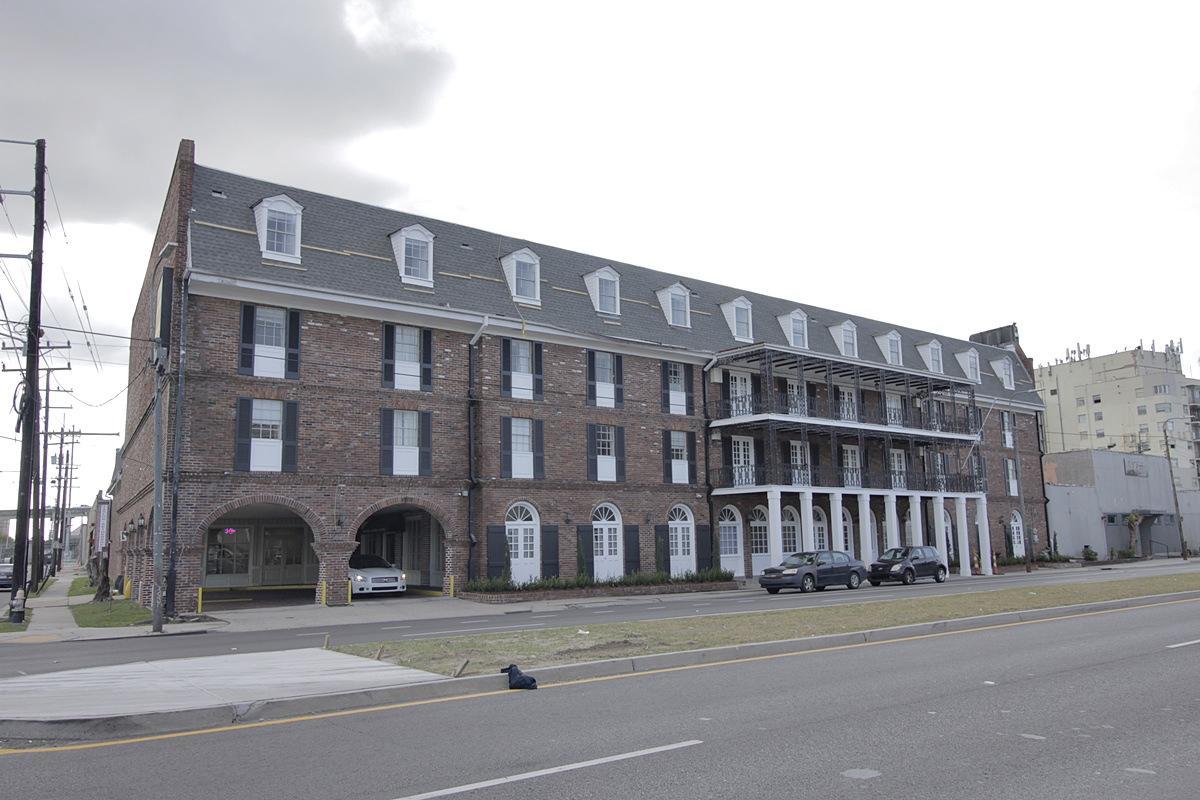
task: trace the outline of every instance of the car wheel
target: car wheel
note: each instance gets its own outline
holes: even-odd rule
[[[938,583],[944,583],[947,578],[947,571],[944,566],[939,566],[939,567],[935,575],[935,581]]]
[[[908,569],[903,572],[902,577],[902,583],[905,585],[912,585],[916,579],[915,573],[912,569]]]
[[[815,580],[811,574],[805,574],[802,579],[800,588],[802,593],[806,593],[814,591],[816,588]]]
[[[861,578],[857,572],[851,572],[849,578],[847,585],[848,589],[854,590],[858,589],[861,584]]]
[[[881,581],[875,580],[869,580],[870,585],[874,587],[877,587],[881,585]]]
[[[769,594],[774,595],[779,593],[780,589],[778,588],[767,588],[766,590]]]

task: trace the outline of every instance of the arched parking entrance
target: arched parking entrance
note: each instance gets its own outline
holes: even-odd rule
[[[313,587],[318,583],[319,560],[313,543],[321,531],[320,519],[305,506],[285,497],[264,495],[234,500],[216,509],[201,523],[199,532],[203,549],[201,587],[205,589],[223,589],[269,587]]]
[[[355,531],[356,548],[353,553],[365,556],[376,557],[403,570],[407,587],[442,590],[444,581],[446,558],[446,541],[445,530],[440,520],[428,510],[413,502],[400,501],[393,503],[380,503],[364,512]]]

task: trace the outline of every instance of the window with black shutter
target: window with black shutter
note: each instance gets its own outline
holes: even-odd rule
[[[706,570],[712,568],[712,554],[713,550],[712,546],[711,527],[706,524],[697,524],[695,527],[697,570]]]
[[[284,376],[288,379],[298,379],[300,367],[300,337],[301,327],[299,310],[288,310],[287,315],[286,371]]]
[[[432,387],[433,371],[432,367],[433,359],[433,354],[432,331],[428,329],[422,329],[421,334],[421,360],[420,387],[422,391],[431,391]]]
[[[624,396],[623,373],[623,357],[619,354],[613,355],[614,373],[614,402],[616,408],[623,408]]]
[[[253,402],[251,398],[238,398],[236,402],[235,419],[235,438],[234,469],[238,471],[249,471],[251,458],[251,426],[253,414]]]
[[[488,578],[500,578],[504,576],[507,570],[508,562],[508,544],[506,526],[502,525],[488,525],[486,529],[487,571]]]
[[[614,446],[616,461],[616,482],[624,482],[626,478],[625,434],[623,426],[615,426],[614,430],[615,436]]]
[[[628,575],[640,572],[640,544],[639,525],[623,525],[624,545],[624,574]]]
[[[282,430],[283,441],[281,470],[286,473],[293,473],[297,471],[298,463],[298,401],[286,401],[284,405],[284,414]]]
[[[504,415],[501,419],[501,478],[512,478],[512,465],[513,461],[512,442],[512,418]]]
[[[543,364],[543,345],[540,343],[533,343],[533,389],[534,399],[542,400],[544,393]]]
[[[559,527],[555,525],[541,525],[541,578],[559,577],[560,573],[559,558]]]
[[[394,411],[388,408],[381,408],[380,413],[380,474],[388,476],[393,475],[394,420],[395,416]]]
[[[696,469],[696,435],[694,431],[689,431],[687,435],[688,480],[690,483],[694,484],[699,482]]]
[[[240,342],[239,363],[238,370],[239,374],[253,375],[254,369],[254,352],[256,308],[253,304],[243,304],[241,308],[241,321]]]
[[[544,426],[542,420],[532,420],[533,474],[534,479],[540,480],[545,478],[544,435]]]
[[[587,478],[590,482],[597,480],[597,455],[596,442],[597,438],[596,434],[597,424],[588,423],[586,430]]]
[[[418,474],[424,476],[432,476],[431,425],[431,412],[423,411],[419,413],[419,435]]]
[[[501,340],[501,391],[503,396],[510,397],[512,394],[512,366],[511,339],[505,338]]]
[[[577,574],[591,578],[595,576],[594,563],[593,528],[591,524],[577,525]]]

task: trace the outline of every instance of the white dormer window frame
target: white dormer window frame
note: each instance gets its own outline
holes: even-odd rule
[[[502,268],[512,296],[514,301],[522,304],[541,307],[541,295],[540,258],[530,248],[522,248],[500,259]],[[532,284],[533,294],[521,293],[518,289]],[[528,274],[532,270],[532,277]]]
[[[414,224],[401,229],[390,236],[394,254],[402,283],[425,287],[433,287],[434,263],[434,234],[420,224]],[[423,275],[420,269],[420,252],[423,248],[425,260]],[[410,243],[414,246],[410,252]]]
[[[893,329],[884,334],[874,337],[886,363],[892,366],[903,366],[903,340],[899,332]]]
[[[789,344],[795,348],[808,349],[808,338],[807,327],[808,319],[806,313],[798,308],[787,314],[779,315],[777,319]]]
[[[1014,372],[1011,359],[1004,357],[990,361],[993,371],[1006,390],[1013,390],[1015,386]]]
[[[963,373],[968,380],[977,384],[981,383],[981,363],[978,351],[974,347],[964,351],[955,353],[955,357],[959,363]]]
[[[691,291],[681,283],[675,283],[670,286],[657,290],[656,295],[668,325],[673,327],[690,328],[690,303]],[[681,310],[682,318],[678,319],[674,313],[677,308]]]
[[[608,316],[620,316],[621,312],[620,283],[620,275],[614,268],[606,266],[584,276],[584,282],[595,309],[598,313]]]
[[[277,195],[260,200],[253,208],[262,258],[296,264],[301,264],[302,222],[303,207],[286,195]],[[288,243],[283,247],[278,248],[281,240]]]
[[[838,324],[829,327],[829,332],[842,356],[852,358],[859,358],[859,352],[857,334],[857,325],[851,320],[847,319]],[[846,346],[848,338],[850,347]]]
[[[742,295],[721,305],[721,309],[734,339],[739,342],[751,343],[754,341],[752,308],[751,302]],[[743,327],[740,323],[745,323]]]
[[[929,341],[918,345],[918,350],[925,363],[927,370],[936,374],[945,374],[944,349],[939,340],[933,339]]]

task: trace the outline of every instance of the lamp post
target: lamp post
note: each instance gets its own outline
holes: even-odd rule
[[[1175,516],[1179,534],[1181,550],[1181,559],[1188,560],[1186,541],[1184,535],[1182,517],[1180,511],[1177,488],[1175,483],[1171,450],[1168,431],[1168,424],[1177,420],[1190,422],[1190,418],[1182,417],[1174,417],[1163,420],[1164,450],[1168,463],[1170,481],[1173,498]]]

